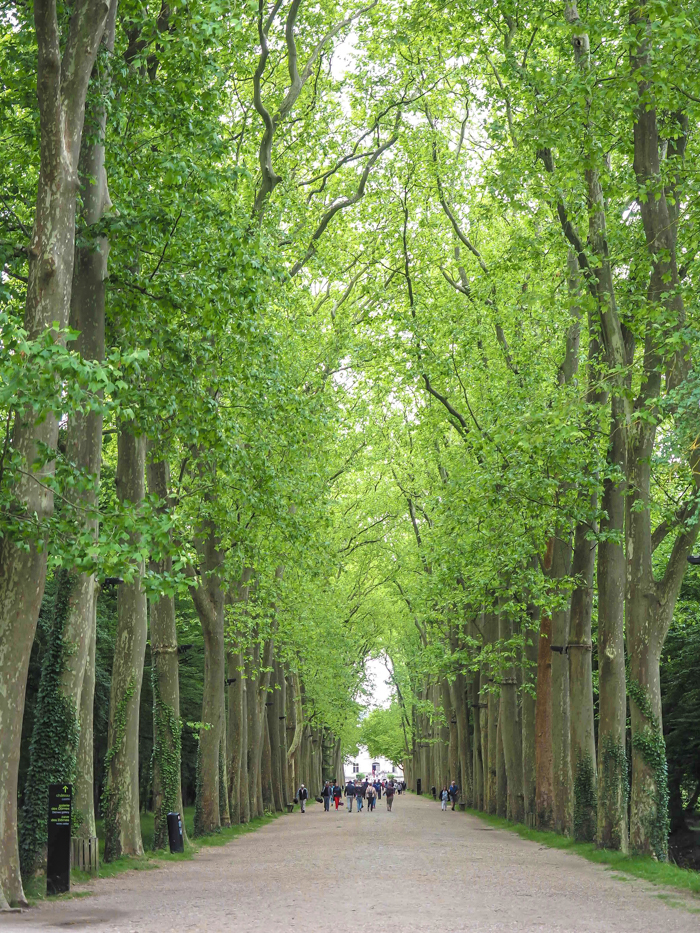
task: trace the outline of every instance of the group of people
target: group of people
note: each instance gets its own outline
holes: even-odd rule
[[[446,812],[448,803],[451,799],[452,804],[451,808],[454,812],[459,792],[458,784],[453,780],[449,786],[443,786],[440,796],[441,802],[441,809]]]
[[[394,795],[399,794],[406,789],[406,783],[402,781],[381,781],[377,778],[373,782],[366,779],[362,781],[349,780],[344,789],[336,782],[326,781],[318,799],[322,800],[325,812],[330,811],[331,801],[335,802],[335,810],[339,809],[341,798],[345,794],[348,813],[352,811],[354,801],[356,801],[357,811],[362,811],[366,802],[367,813],[374,811],[377,801],[384,795],[388,812],[391,812]],[[298,790],[295,801],[300,803],[301,812],[305,814],[308,797],[308,790],[302,782]]]
[[[346,803],[348,812],[352,812],[353,801],[356,801],[357,811],[363,811],[365,800],[367,805],[367,812],[374,812],[377,800],[381,799],[383,792],[385,796],[387,811],[391,813],[394,795],[398,792],[400,793],[401,782],[386,781],[382,782],[378,778],[371,782],[367,779],[355,782],[351,778],[346,785],[345,790]],[[338,798],[336,798],[336,810],[338,807]]]

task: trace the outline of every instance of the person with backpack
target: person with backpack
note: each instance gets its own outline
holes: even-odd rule
[[[395,790],[393,782],[389,782],[386,786],[385,791],[385,796],[387,808],[387,812],[391,812]]]
[[[301,813],[305,813],[306,803],[308,796],[308,791],[304,784],[302,783],[297,793],[297,797],[300,803],[301,809]]]
[[[356,797],[357,789],[352,779],[348,781],[346,786],[345,791],[347,807],[348,812],[352,812],[352,807],[353,801]]]

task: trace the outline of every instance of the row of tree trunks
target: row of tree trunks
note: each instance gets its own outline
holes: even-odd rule
[[[30,339],[38,338],[56,324],[63,330],[69,322],[74,261],[78,175],[88,85],[110,9],[102,0],[77,0],[70,12],[70,23],[61,25],[55,0],[43,0],[33,6],[37,40],[37,86],[40,132],[40,163],[35,216],[29,253],[29,272],[23,325]],[[31,544],[28,549],[6,536],[0,545],[0,910],[26,903],[20,873],[17,833],[17,784],[27,672],[46,579],[48,549]],[[53,513],[53,497],[50,480],[56,466],[49,460],[37,472],[32,469],[42,444],[55,451],[58,437],[58,418],[51,412],[36,420],[29,412],[15,411],[12,444],[23,460],[23,470],[15,491],[21,508],[40,523]]]

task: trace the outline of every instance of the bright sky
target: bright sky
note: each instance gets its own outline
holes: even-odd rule
[[[368,660],[366,667],[369,677],[371,693],[370,707],[388,707],[392,693],[392,689],[388,677],[388,673],[382,658]]]

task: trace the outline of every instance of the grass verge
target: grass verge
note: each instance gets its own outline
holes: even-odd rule
[[[104,833],[102,821],[97,820],[97,828],[100,850],[100,861],[99,872],[95,875],[73,869],[71,873],[71,884],[81,884],[97,878],[113,877],[126,871],[155,869],[162,867],[169,862],[176,862],[190,859],[204,846],[222,846],[238,837],[256,830],[272,822],[281,814],[268,813],[245,824],[223,828],[218,832],[193,839],[194,807],[185,807],[184,812],[184,820],[188,838],[184,853],[171,854],[168,850],[153,851],[154,829],[154,820],[153,813],[141,813],[142,836],[145,852],[144,856],[132,857],[125,856],[109,863],[103,862],[104,846]],[[90,892],[72,892],[62,895],[46,896],[46,877],[42,872],[24,884],[25,895],[30,904],[40,902],[88,896]]]
[[[644,880],[653,884],[677,889],[685,893],[700,897],[700,872],[682,868],[667,862],[660,862],[645,856],[625,855],[617,851],[597,848],[593,843],[581,843],[552,832],[535,830],[499,817],[474,810],[466,810],[472,815],[477,817],[495,827],[515,832],[522,838],[538,843],[547,847],[565,850],[581,856],[594,863],[606,865],[612,870],[624,873]]]

